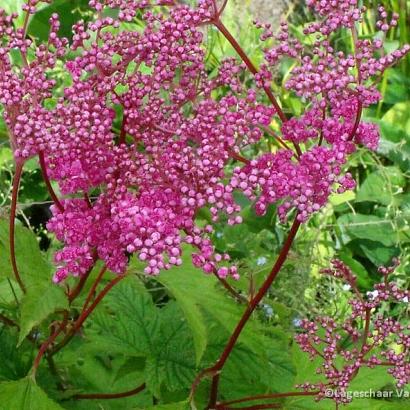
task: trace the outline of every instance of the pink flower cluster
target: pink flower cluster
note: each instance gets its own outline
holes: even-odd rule
[[[353,293],[350,302],[350,316],[342,323],[337,323],[332,317],[322,317],[312,321],[306,319],[301,322],[302,333],[295,336],[296,341],[304,352],[308,353],[311,359],[320,358],[322,363],[316,372],[324,377],[324,382],[310,383],[308,382],[298,386],[306,391],[318,391],[317,400],[321,400],[328,397],[326,393],[330,388],[334,394],[332,398],[338,403],[348,403],[350,400],[347,392],[352,381],[362,367],[373,368],[377,366],[383,366],[387,368],[387,372],[395,378],[398,388],[402,387],[410,381],[410,325],[403,325],[391,317],[386,317],[385,305],[389,303],[400,304],[409,303],[410,291],[400,289],[396,283],[390,281],[389,277],[398,265],[398,260],[390,268],[382,267],[378,270],[383,277],[383,281],[374,286],[374,291],[362,295],[357,286],[357,278],[348,267],[338,260],[333,260],[333,269],[325,269],[324,273],[344,281]],[[348,336],[352,343],[352,347],[340,349],[340,342]],[[391,349],[393,344],[397,345],[400,349]],[[363,325],[361,329],[356,325],[361,322]]]
[[[256,212],[261,215],[265,214],[269,204],[275,203],[280,200],[285,200],[278,208],[279,217],[284,221],[287,217],[288,212],[296,207],[298,214],[297,219],[302,222],[306,221],[312,213],[316,212],[327,203],[329,195],[336,190],[341,193],[348,189],[353,189],[355,185],[354,181],[349,173],[341,174],[341,167],[345,161],[346,154],[355,149],[350,141],[330,148],[324,147],[316,147],[302,154],[299,159],[294,159],[294,153],[289,150],[282,150],[275,154],[266,154],[256,160],[252,160],[249,164],[244,167],[235,169],[230,184],[233,188],[240,188],[252,200],[256,200]]]
[[[282,221],[295,208],[301,222],[325,205],[330,193],[354,188],[354,181],[342,168],[358,143],[375,149],[379,133],[374,125],[360,122],[361,109],[377,101],[379,96],[373,85],[366,83],[409,51],[406,47],[386,56],[379,56],[380,41],[356,40],[354,53],[346,55],[331,46],[330,33],[341,27],[352,29],[363,13],[356,1],[308,2],[322,22],[310,26],[305,34],[318,33],[320,38],[309,47],[290,37],[286,23],[265,53],[265,63],[253,77],[254,89],[244,81],[247,62],[231,58],[221,62],[217,75],[207,73],[203,27],[219,18],[214,0],[199,0],[195,8],[170,0],[91,0],[89,4],[95,11],[95,19],[89,23],[79,22],[74,25],[72,42],[58,37],[59,22],[57,14],[51,17],[49,39],[46,44],[34,44],[22,29],[14,29],[15,15],[9,17],[0,9],[0,99],[16,160],[21,162],[40,154],[44,157],[49,177],[57,182],[64,199],[52,207],[53,216],[47,226],[65,246],[55,255],[58,268],[54,278],[58,283],[70,275],[82,275],[89,270],[97,258],[102,259],[113,272],[124,273],[130,256],[134,254],[146,264],[145,273],[154,275],[181,263],[182,243],[194,246],[193,263],[208,273],[237,278],[237,270],[227,254],[217,254],[211,240],[212,226],[199,226],[196,220],[200,209],[208,206],[213,222],[223,214],[229,224],[241,224],[240,209],[233,196],[234,190],[241,190],[256,203],[257,213],[263,214],[269,204],[281,201],[279,211]],[[286,86],[306,102],[306,111],[298,118],[290,119],[264,102],[260,92],[270,89],[273,64],[286,55],[297,62]],[[282,143],[286,148],[250,160],[246,158],[252,146],[260,141],[277,113],[282,120]],[[124,28],[121,22],[131,22],[140,17],[145,27],[134,31]],[[268,42],[275,36],[270,26],[257,24],[263,31],[262,40]],[[70,78],[64,88],[57,80],[63,66]],[[19,66],[12,62],[11,53],[16,49],[20,50],[23,63]],[[30,0],[23,9],[34,14],[38,0]],[[105,17],[107,8],[119,9],[118,18]],[[294,153],[283,139],[297,147]],[[239,165],[231,172],[230,162]],[[304,151],[298,146],[305,143]]]

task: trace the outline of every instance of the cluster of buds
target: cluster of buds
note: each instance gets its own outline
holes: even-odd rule
[[[338,260],[333,260],[333,269],[325,269],[323,273],[341,280],[345,283],[352,293],[349,316],[341,323],[337,323],[332,317],[321,317],[313,321],[304,319],[301,323],[302,333],[296,335],[295,340],[303,351],[309,354],[311,360],[319,358],[322,362],[316,372],[323,377],[323,381],[315,383],[305,383],[298,386],[306,391],[317,391],[317,400],[329,398],[328,392],[332,390],[332,399],[339,403],[348,403],[351,399],[347,393],[350,384],[361,368],[374,368],[379,365],[387,368],[387,372],[395,378],[398,389],[410,382],[410,325],[403,325],[399,321],[387,316],[386,304],[409,304],[410,291],[401,289],[389,277],[399,264],[396,259],[392,266],[378,268],[383,280],[374,286],[374,290],[363,295],[358,289],[356,277],[348,267]],[[349,348],[342,347],[342,343],[347,337],[351,343]]]

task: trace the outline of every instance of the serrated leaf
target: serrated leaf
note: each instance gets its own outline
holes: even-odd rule
[[[164,285],[172,294],[177,301],[184,314],[191,329],[193,337],[196,355],[196,364],[199,364],[207,345],[207,331],[206,326],[202,317],[202,313],[199,306],[193,297],[189,293],[189,289],[184,289],[183,284],[178,279],[178,277],[167,279],[166,275],[162,274],[161,277],[158,277],[158,281]],[[193,274],[198,274],[198,272],[194,272]]]
[[[341,230],[344,237],[345,242],[348,242],[354,239],[366,239],[378,242],[386,246],[392,246],[399,240],[390,220],[384,219],[373,215],[353,214],[345,214],[338,218],[337,223]]]
[[[0,410],[64,410],[57,403],[50,399],[42,389],[38,387],[31,377],[27,377],[17,381],[0,383]]]
[[[189,254],[184,254],[182,267],[173,268],[168,271],[162,273],[157,279],[172,294],[183,311],[194,336],[197,361],[202,357],[208,340],[208,335],[206,321],[206,317],[211,317],[224,329],[230,334],[233,330],[241,316],[243,312],[243,307],[230,298],[227,298],[223,291],[217,288],[217,279],[213,276],[205,275],[201,270],[194,267]],[[240,337],[241,341],[251,347],[257,348],[258,342],[254,336],[260,330],[254,321],[250,320]]]
[[[50,282],[49,284],[44,284],[40,283],[29,287],[21,302],[20,321],[20,331],[18,344],[22,344],[21,343],[30,331],[58,309],[68,309],[68,301],[63,289]]]
[[[100,349],[108,349],[111,351],[124,354],[131,356],[145,356],[153,351],[155,341],[159,333],[159,317],[157,309],[153,303],[150,296],[143,286],[139,283],[135,277],[129,276],[120,283],[109,293],[105,299],[105,303],[109,310],[114,312],[112,316],[102,312],[95,319],[93,328],[90,331],[93,343],[98,343]]]
[[[410,165],[410,132],[406,132],[404,129],[397,126],[399,124],[393,124],[382,120],[378,121],[381,132],[381,138],[378,150],[378,153],[386,157],[398,165],[405,172],[407,171]]]
[[[200,344],[201,349],[206,345],[203,338],[207,341],[215,340],[216,335],[222,335],[224,341],[220,346],[219,353],[223,348],[227,339],[239,321],[245,308],[230,298],[217,286],[218,282],[214,276],[206,275],[201,271],[193,266],[189,255],[185,255],[183,265],[179,268],[175,268],[163,273],[156,279],[167,288],[183,311],[196,341],[195,348]],[[282,374],[282,383],[288,383],[294,377],[292,364],[287,357],[287,336],[281,333],[275,333],[275,337],[267,337],[264,333],[264,327],[252,317],[239,338],[239,344],[249,352],[259,367],[268,366],[274,372],[281,373],[282,369],[287,368],[286,372]],[[205,366],[212,364],[217,357],[213,357]],[[202,350],[196,351],[198,357],[202,357]],[[270,385],[277,385],[273,381],[269,380]],[[191,314],[194,310],[195,315]]]
[[[44,257],[40,250],[35,234],[28,229],[22,226],[16,220],[15,239],[16,256],[18,269],[27,288],[38,283],[40,281],[47,283],[51,283],[51,275],[52,267]],[[10,258],[9,235],[9,220],[0,219],[0,275],[14,279],[14,275],[12,271]]]
[[[164,384],[168,390],[173,391],[180,389],[186,389],[190,387],[195,376],[195,356],[192,335],[178,307],[175,303],[171,303],[161,309],[161,328],[160,335],[153,347],[155,353],[148,357],[145,373],[146,375],[146,382],[150,390],[159,396],[162,384]]]
[[[396,167],[384,167],[384,168],[369,175],[359,189],[356,198],[356,202],[362,202],[364,201],[377,202],[388,206],[393,200],[399,189],[405,187],[406,181],[400,170]]]

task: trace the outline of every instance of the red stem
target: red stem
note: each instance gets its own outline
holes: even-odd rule
[[[209,409],[214,408],[217,401],[218,393],[218,389],[220,378],[220,372],[213,377],[211,387],[210,395],[209,399],[208,406]]]
[[[44,152],[40,150],[39,155],[39,161],[42,172],[43,178],[49,193],[54,203],[58,208],[60,212],[64,212],[64,208],[56,194],[51,184],[47,171],[47,167],[45,161]]]
[[[245,158],[239,154],[230,149],[228,149],[228,153],[231,158],[243,163],[247,165],[250,163],[250,160],[249,160]]]
[[[146,388],[146,384],[144,383],[132,390],[124,392],[118,393],[104,393],[82,394],[78,394],[73,396],[73,399],[79,400],[88,399],[103,399],[105,400],[122,398],[129,397],[137,394],[144,390]]]
[[[98,285],[107,269],[105,265],[104,265],[101,270],[98,276],[94,282],[88,294],[82,310],[82,312],[84,312],[89,304],[93,296]]]
[[[290,150],[292,149],[288,146],[284,140],[275,134],[274,133],[269,127],[262,127],[263,131],[264,130],[275,139],[276,139],[281,146],[286,149]]]
[[[221,278],[214,270],[214,274],[218,280],[222,285],[238,302],[243,303],[248,303],[248,300],[242,295],[235,290],[228,282],[228,281],[223,278]]]
[[[94,310],[101,301],[106,295],[117,283],[123,279],[127,275],[119,275],[114,279],[107,284],[104,288],[97,296],[93,302],[88,308],[83,310],[78,318],[72,327],[71,330],[64,338],[49,354],[53,355],[59,351],[68,344],[75,334],[81,327],[85,321]]]
[[[272,394],[262,395],[258,395],[247,397],[240,399],[219,403],[222,405],[226,405],[242,403],[248,401],[252,401],[270,399],[274,399],[290,397],[303,396],[313,396],[317,395],[320,391],[314,391],[312,392],[292,392],[282,393]]]
[[[217,377],[224,366],[232,351],[239,337],[251,315],[265,295],[269,289],[283,265],[288,255],[291,246],[301,224],[296,216],[286,240],[276,261],[269,275],[253,299],[252,299],[233,332],[224,350],[215,365],[210,368],[203,370],[194,381],[191,390],[191,396],[192,398],[196,388],[199,384],[202,378],[210,374],[214,375],[213,376],[212,390],[211,392],[212,398],[217,397],[218,385],[218,381]],[[211,400],[210,401],[208,408],[211,408],[215,406],[215,401]]]
[[[212,22],[224,36],[229,42],[235,50],[246,65],[251,73],[254,75],[258,73],[258,69],[256,67],[239,44],[226,27],[219,18],[215,18]],[[287,118],[279,105],[270,88],[266,87],[263,87],[264,90],[275,109],[282,122],[286,122]]]
[[[290,248],[300,226],[300,223],[296,217],[287,238],[279,255],[269,275],[258,292],[252,300],[230,338],[230,339],[223,353],[215,366],[219,371],[223,367],[230,354],[246,323],[255,309],[267,292],[275,279],[287,257]]]
[[[215,17],[211,22],[224,36],[229,42],[238,54],[249,70],[253,75],[257,74],[258,70],[252,62],[245,52],[220,19],[217,13]],[[263,88],[268,98],[275,109],[282,123],[288,122],[286,116],[281,108],[272,91],[269,87],[264,86]],[[302,151],[297,143],[293,142],[296,152],[299,157],[302,155]]]
[[[354,55],[357,72],[357,81],[359,85],[360,85],[362,81],[361,68],[361,60],[358,58],[356,46],[358,41],[358,34],[355,26],[353,26],[351,30],[354,46]],[[357,103],[358,104],[355,122],[349,136],[349,141],[353,140],[357,131],[361,119],[363,108],[362,103],[358,98]]]
[[[126,140],[126,133],[125,126],[127,118],[127,117],[124,113],[123,118],[120,133],[119,140],[119,144],[125,144]]]
[[[92,267],[83,275],[81,277],[77,285],[76,286],[68,295],[69,304],[71,305],[71,304],[74,300],[81,292],[90,274],[93,269],[98,258],[98,256],[96,250],[94,250],[93,253],[93,259],[94,263]]]
[[[87,309],[82,312],[80,316],[75,323],[73,328],[74,332],[77,331],[88,317],[94,310],[101,301],[112,288],[123,279],[127,275],[119,275],[114,279],[107,284],[104,288],[97,296],[91,305]]]
[[[282,406],[281,404],[273,403],[271,404],[263,404],[250,406],[244,407],[235,407],[217,406],[216,409],[219,410],[237,410],[235,409],[241,410],[239,409],[246,410],[250,410],[269,409],[273,409],[282,408]]]
[[[0,322],[2,322],[6,325],[11,327],[15,327],[19,329],[19,325],[11,319],[10,319],[2,314],[0,312]]]
[[[10,213],[9,230],[9,234],[10,256],[12,267],[15,278],[21,289],[25,294],[26,289],[19,272],[17,264],[15,248],[15,224],[17,204],[20,183],[24,165],[24,162],[20,161],[16,161],[15,174],[13,179],[13,183],[11,205]]]
[[[32,376],[34,379],[39,365],[43,356],[62,331],[66,328],[68,317],[66,314],[63,320],[57,328],[50,336],[40,347],[39,351],[33,363],[32,370]]]
[[[359,126],[362,114],[363,109],[362,104],[359,100],[358,103],[357,101],[358,105],[355,122],[349,136],[348,140],[350,141],[354,139],[356,133]]]

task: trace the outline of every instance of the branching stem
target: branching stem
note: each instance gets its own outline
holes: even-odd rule
[[[197,376],[191,388],[191,398],[193,399],[196,388],[204,377],[209,376],[213,378],[211,390],[211,396],[208,408],[213,408],[215,407],[218,390],[219,379],[218,375],[222,370],[246,324],[254,311],[269,289],[283,265],[285,261],[301,224],[296,216],[286,240],[276,261],[268,277],[252,300],[250,302],[248,306],[230,337],[222,353],[214,366],[204,370]]]
[[[21,289],[25,294],[26,289],[18,269],[16,257],[15,242],[15,224],[17,205],[19,189],[21,179],[24,165],[24,161],[16,161],[15,174],[13,180],[13,184],[11,204],[10,214],[9,229],[9,235],[10,255],[11,263],[13,271],[15,278]]]
[[[118,276],[107,284],[103,289],[97,296],[88,308],[83,308],[83,310],[78,318],[72,326],[70,330],[58,345],[57,345],[50,351],[50,355],[54,355],[58,352],[69,343],[77,332],[81,327],[85,321],[90,315],[106,295],[113,287],[123,279],[127,275],[123,274]]]
[[[40,150],[39,155],[39,161],[43,177],[45,183],[51,198],[60,211],[60,212],[64,212],[64,208],[62,204],[58,198],[51,184],[47,171],[47,167],[45,161],[44,152]]]
[[[320,392],[318,391],[315,391],[311,392],[292,392],[280,393],[261,395],[257,395],[234,400],[221,403],[217,405],[218,409],[218,406],[236,404],[243,403],[249,401],[263,400],[272,399],[276,399],[289,397],[306,396],[315,396]]]
[[[107,400],[112,399],[116,399],[128,397],[135,395],[141,392],[146,388],[146,384],[144,383],[142,384],[136,388],[131,390],[119,393],[100,393],[78,394],[74,396],[73,395],[73,399],[79,400],[90,399],[102,399]]]

